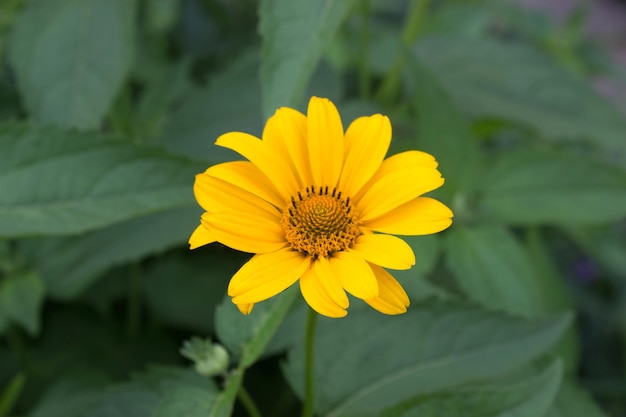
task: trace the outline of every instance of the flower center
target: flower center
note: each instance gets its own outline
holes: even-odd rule
[[[311,186],[291,198],[291,204],[283,211],[281,223],[287,240],[293,249],[307,254],[316,258],[349,248],[360,234],[358,226],[358,215],[353,208],[349,197],[343,198],[341,193],[334,189],[329,193],[329,187],[319,187]]]

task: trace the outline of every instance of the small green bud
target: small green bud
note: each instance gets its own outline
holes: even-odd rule
[[[228,367],[229,361],[229,355],[226,349],[221,345],[216,343],[212,343],[210,339],[202,339],[198,337],[194,337],[184,343],[180,351],[183,356],[194,362],[194,366],[197,372],[205,376],[214,376],[225,372]]]

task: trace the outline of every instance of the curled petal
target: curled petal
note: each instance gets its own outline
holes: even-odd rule
[[[264,253],[273,252],[285,247],[287,243],[284,238],[284,232],[278,223],[250,213],[238,213],[225,212],[216,214],[208,213],[202,214],[202,225],[207,228],[215,240],[234,249],[251,253]]]
[[[339,252],[330,257],[330,265],[334,272],[340,279],[341,284],[346,291],[356,297],[363,299],[370,299],[378,296],[378,286],[376,278],[369,265],[359,254],[352,252]]]
[[[379,288],[379,294],[376,298],[365,300],[371,307],[385,314],[395,315],[405,313],[410,303],[408,296],[402,287],[396,279],[384,269],[376,265],[370,265],[377,279]]]

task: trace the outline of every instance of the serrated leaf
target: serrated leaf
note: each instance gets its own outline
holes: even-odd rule
[[[493,381],[474,383],[459,387],[453,390],[418,396],[409,400],[382,413],[380,417],[445,417],[452,416],[475,417],[532,417],[543,416],[553,401],[558,389],[562,374],[562,368],[559,362],[555,362],[540,374],[514,378],[510,377]]]
[[[504,222],[523,225],[548,223],[567,224],[594,224],[614,221],[623,218],[626,212],[626,173],[610,166],[596,162],[587,157],[560,152],[528,150],[504,153],[498,157],[493,165],[485,174],[481,181],[481,196],[478,202],[478,208],[483,216]]]
[[[498,117],[523,123],[539,131],[541,135],[551,140],[588,140],[610,149],[626,149],[623,139],[626,135],[626,120],[620,112],[594,92],[586,81],[576,77],[546,56],[529,46],[519,43],[458,36],[426,38],[419,42],[417,51],[422,61],[443,83],[448,91],[462,108],[478,117]]]
[[[215,327],[220,341],[226,345],[232,353],[239,357],[240,366],[246,368],[252,365],[262,354],[274,335],[290,308],[299,292],[297,286],[293,286],[279,295],[256,305],[250,315],[246,316],[242,315],[227,296],[217,309]]]
[[[20,253],[36,268],[40,271],[50,296],[59,299],[69,299],[76,296],[93,283],[105,272],[112,267],[139,260],[151,255],[157,254],[176,246],[186,244],[191,233],[197,225],[200,213],[199,207],[183,207],[169,210],[126,221],[78,236],[38,238],[25,239],[19,242]]]
[[[195,174],[204,170],[205,164],[174,156],[159,149],[142,147],[127,142],[93,134],[74,133],[45,128],[26,128],[10,125],[0,129],[0,225],[0,237],[18,237],[37,234],[67,234],[83,232],[144,215],[181,206],[195,206],[192,189]]]
[[[296,107],[301,99],[307,84],[321,56],[323,50],[333,37],[354,3],[354,0],[262,0],[260,6],[260,32],[263,39],[263,47],[261,69],[261,79],[263,95],[263,113],[267,119],[277,108],[284,106]]]
[[[15,70],[19,88],[29,112],[34,118],[44,124],[54,124],[64,127],[74,127],[84,129],[95,128],[99,126],[119,88],[126,77],[132,59],[134,11],[135,2],[127,0],[38,0],[30,2],[16,22],[10,41],[10,62]]]
[[[453,386],[501,374],[517,368],[546,351],[562,334],[570,321],[566,318],[531,321],[481,311],[475,308],[451,304],[425,304],[411,307],[405,315],[390,317],[368,310],[351,314],[339,321],[320,318],[316,334],[315,351],[316,411],[327,416],[366,415],[376,413],[417,395],[447,389]],[[303,391],[303,347],[300,343],[289,355],[285,370],[290,385],[301,395]]]
[[[32,270],[19,271],[4,277],[0,278],[0,308],[7,319],[22,326],[32,335],[38,334],[40,326],[40,311],[43,303],[45,288],[38,274]]]

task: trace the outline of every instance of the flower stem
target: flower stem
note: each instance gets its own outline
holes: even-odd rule
[[[237,397],[247,412],[250,417],[262,417],[262,416],[256,404],[253,399],[243,385],[239,389],[237,393]]]
[[[403,28],[402,39],[403,48],[408,48],[414,43],[418,36],[423,22],[427,15],[431,4],[431,0],[412,0],[409,7],[409,12]],[[400,85],[400,80],[404,63],[404,52],[400,51],[394,62],[392,67],[377,92],[377,99],[385,103],[390,103],[397,96]]]
[[[317,314],[313,309],[309,308],[306,325],[305,344],[305,400],[302,413],[302,417],[313,417],[314,399],[315,388],[314,383],[314,344]]]

